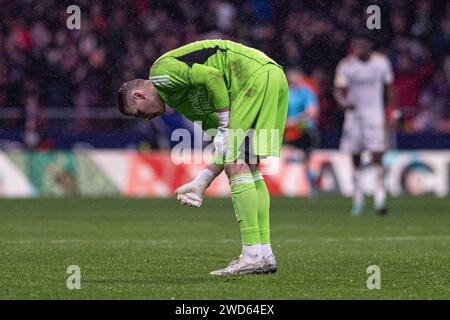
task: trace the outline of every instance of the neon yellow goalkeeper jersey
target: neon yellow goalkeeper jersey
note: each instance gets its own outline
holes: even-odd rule
[[[260,51],[228,40],[204,40],[189,44],[168,52],[155,61],[150,70],[150,79],[162,98],[167,104],[193,121],[202,121],[204,129],[217,127],[216,110],[226,107],[233,109],[233,102],[251,76],[264,66],[268,64],[273,64],[279,66],[276,62]]]

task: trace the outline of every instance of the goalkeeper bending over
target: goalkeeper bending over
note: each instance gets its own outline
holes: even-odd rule
[[[184,205],[198,207],[202,204],[203,194],[216,176],[225,170],[231,187],[231,195],[236,218],[239,224],[242,238],[242,254],[231,262],[226,268],[211,272],[212,275],[249,274],[275,272],[277,268],[276,261],[271,249],[269,218],[270,196],[263,177],[259,171],[257,161],[238,161],[243,153],[253,154],[258,158],[272,156],[279,157],[286,119],[288,100],[288,85],[281,66],[260,51],[226,40],[205,40],[192,43],[166,53],[156,60],[150,70],[149,80],[137,79],[124,83],[118,92],[119,109],[122,114],[149,120],[164,113],[166,103],[192,121],[201,121],[203,129],[218,128],[217,134],[214,139],[215,153],[213,161],[191,182],[176,189],[177,197]],[[250,146],[245,141],[245,135],[239,134],[239,128],[246,133],[252,131],[253,141],[259,141]],[[241,152],[243,146],[250,147],[245,152]]]

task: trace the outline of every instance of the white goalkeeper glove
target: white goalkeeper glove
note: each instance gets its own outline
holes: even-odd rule
[[[215,149],[215,152],[217,156],[223,159],[224,158],[226,154],[227,144],[227,136],[226,138],[227,133],[227,129],[225,128],[218,128],[217,134],[216,135],[213,141]]]
[[[181,203],[182,204],[191,207],[195,207],[197,208],[201,206],[203,199],[203,194],[204,192],[195,185],[191,182],[191,183],[186,184],[176,189],[177,197],[177,198]]]
[[[228,111],[222,111],[217,113],[218,117],[219,125],[217,133],[213,141],[216,155],[221,158],[224,158],[226,154],[227,140],[227,129],[229,124],[230,112]]]
[[[201,206],[203,200],[203,196],[206,190],[214,179],[215,175],[212,171],[208,169],[204,169],[194,180],[177,188],[175,191],[177,195],[177,199],[184,205],[197,208]]]

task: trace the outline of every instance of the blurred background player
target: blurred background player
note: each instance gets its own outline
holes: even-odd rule
[[[357,215],[361,214],[364,208],[364,192],[362,183],[361,153],[366,150],[372,153],[372,162],[376,171],[376,180],[374,184],[374,203],[377,214],[383,215],[387,213],[386,194],[384,180],[384,171],[382,161],[383,155],[386,149],[386,119],[384,107],[384,92],[388,97],[388,103],[396,109],[396,99],[393,89],[394,78],[390,62],[386,56],[373,51],[374,42],[369,33],[360,33],[354,37],[352,45],[353,52],[341,61],[337,66],[335,78],[335,98],[345,112],[345,118],[340,146],[341,150],[352,155],[354,189],[352,214]]]
[[[318,99],[313,87],[305,79],[302,72],[294,68],[287,70],[287,77],[289,85],[289,89],[288,112],[284,139],[285,143],[297,149],[298,153],[295,155],[295,159],[289,159],[296,161],[303,162],[305,167],[310,188],[310,196],[315,196],[317,193],[317,187],[316,178],[314,173],[310,166],[310,158],[312,150],[319,147],[319,133],[317,127],[317,122],[319,114],[319,108]]]

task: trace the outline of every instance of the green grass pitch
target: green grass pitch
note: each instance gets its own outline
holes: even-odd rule
[[[273,198],[272,203],[272,241],[280,269],[277,274],[224,277],[209,276],[210,271],[224,266],[240,252],[239,232],[229,199],[206,199],[201,209],[183,208],[173,199],[162,200],[144,199],[90,199],[86,198],[19,200],[0,200],[0,299],[287,299],[450,299],[450,199],[420,198],[405,197],[390,200],[391,213],[383,218],[378,217],[368,208],[362,217],[349,216],[350,200],[338,197],[324,196],[316,200],[285,198]],[[68,265],[78,265],[81,269],[81,290],[69,290],[66,286]],[[368,290],[366,284],[369,275],[365,270],[371,265],[378,265],[381,271],[381,290]]]

